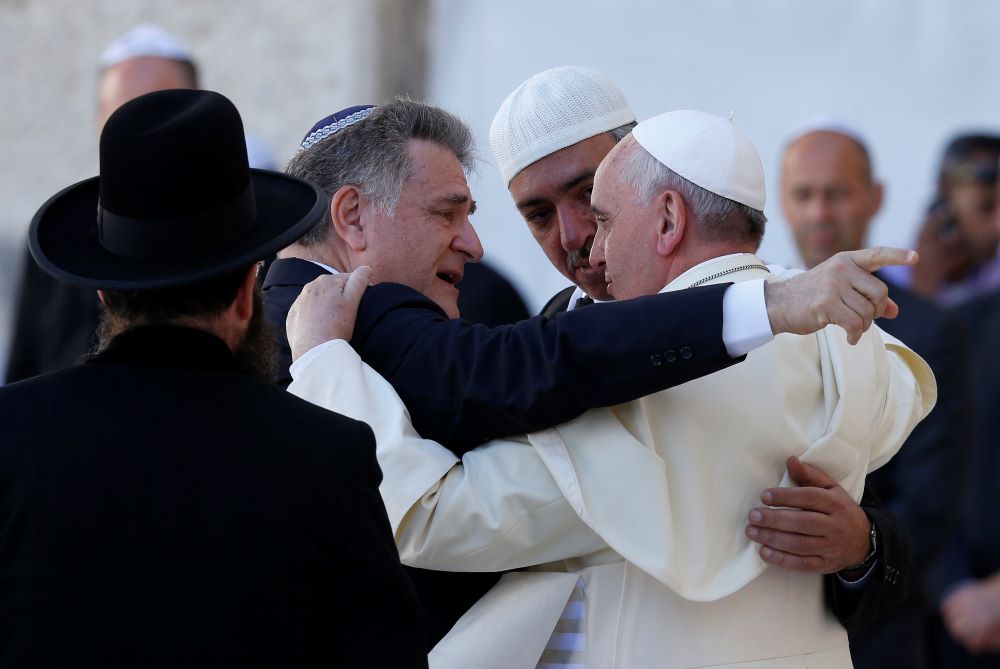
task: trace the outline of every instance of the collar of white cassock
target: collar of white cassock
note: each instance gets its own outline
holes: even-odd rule
[[[667,292],[716,283],[745,281],[760,278],[770,273],[766,264],[756,254],[744,253],[737,253],[718,257],[698,264],[690,268],[670,282],[659,292]]]

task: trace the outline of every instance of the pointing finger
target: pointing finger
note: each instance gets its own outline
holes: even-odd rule
[[[861,268],[868,272],[873,272],[890,265],[915,265],[919,258],[915,251],[890,247],[881,246],[870,249],[865,249],[849,252],[851,259]]]

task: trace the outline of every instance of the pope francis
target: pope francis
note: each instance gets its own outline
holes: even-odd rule
[[[904,345],[873,327],[852,347],[840,328],[831,326],[811,336],[780,335],[735,367],[628,404],[593,411],[554,429],[485,445],[458,458],[413,431],[405,408],[389,384],[363,363],[342,339],[315,348],[295,361],[291,393],[369,423],[375,431],[384,478],[381,489],[404,564],[451,571],[511,571],[457,623],[430,655],[431,667],[529,668],[540,667],[704,668],[851,667],[846,632],[824,607],[820,575],[768,568],[743,532],[747,512],[756,505],[758,490],[787,484],[786,459],[793,454],[831,474],[857,500],[866,474],[891,459],[913,427],[933,408],[937,390],[928,366]],[[719,282],[781,279],[785,270],[768,266],[755,255],[764,231],[764,178],[757,151],[731,120],[695,111],[676,111],[643,122],[605,158],[596,176],[592,202],[599,226],[590,263],[604,266],[611,295],[619,299]],[[692,350],[663,351],[661,365],[689,358]]]

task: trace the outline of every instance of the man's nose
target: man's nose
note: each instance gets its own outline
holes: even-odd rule
[[[589,261],[592,268],[604,268],[606,264],[605,249],[606,234],[599,227],[596,232],[589,257]]]
[[[482,259],[484,252],[481,242],[470,220],[466,217],[461,228],[452,245],[453,250],[460,252],[468,256],[468,262],[478,262]]]
[[[557,213],[560,232],[561,244],[565,251],[570,252],[576,251],[583,247],[587,240],[596,233],[596,222],[590,209],[584,211],[579,207],[569,205],[557,206]]]
[[[833,210],[832,204],[828,198],[822,197],[813,197],[807,201],[804,209],[808,220],[816,222],[827,222],[832,218]]]

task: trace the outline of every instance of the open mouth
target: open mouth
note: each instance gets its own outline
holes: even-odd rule
[[[437,278],[453,286],[457,285],[457,283],[462,279],[462,274],[457,272],[442,271],[437,273]]]

